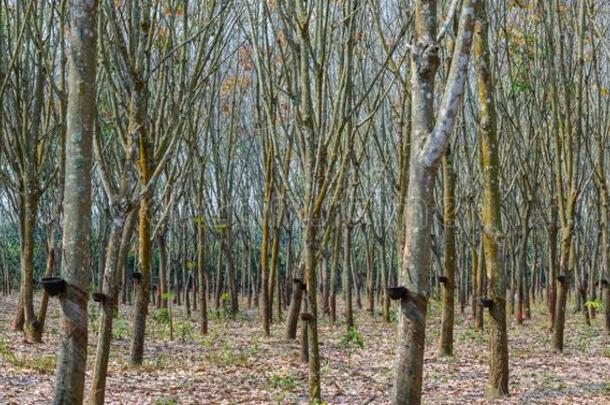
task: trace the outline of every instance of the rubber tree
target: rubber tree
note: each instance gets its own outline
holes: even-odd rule
[[[0,48],[0,52],[10,53],[8,71],[14,70],[15,74],[1,75],[0,92],[5,101],[2,108],[0,143],[5,147],[3,152],[7,163],[1,168],[8,188],[16,197],[15,212],[19,220],[21,282],[19,299],[12,329],[25,331],[25,340],[34,343],[41,342],[44,322],[34,308],[34,266],[36,238],[39,222],[41,198],[46,190],[53,186],[62,161],[56,159],[57,155],[54,151],[61,142],[64,126],[61,121],[65,113],[65,88],[61,82],[52,87],[52,71],[57,68],[58,73],[64,73],[64,64],[48,50],[53,47],[64,48],[64,34],[52,25],[61,20],[59,13],[45,3],[39,4],[32,1],[20,3],[6,9],[3,29],[16,38],[10,48]],[[59,115],[51,111],[49,98],[57,96]],[[36,47],[45,37],[49,47]]]
[[[118,309],[118,297],[120,289],[120,283],[121,269],[125,264],[136,219],[135,210],[138,204],[138,197],[133,191],[137,183],[134,179],[134,167],[130,162],[132,157],[124,155],[124,150],[120,144],[115,142],[111,148],[102,149],[102,145],[108,145],[107,138],[112,138],[111,134],[104,134],[102,129],[109,129],[111,125],[99,124],[94,139],[94,147],[96,158],[96,167],[109,203],[111,220],[110,232],[105,250],[106,256],[104,263],[103,280],[96,293],[96,299],[101,305],[99,320],[99,330],[91,389],[88,399],[89,404],[104,404],[106,382],[112,335],[113,320],[116,316]],[[121,163],[115,166],[111,165],[113,161]]]
[[[563,23],[559,1],[552,1],[549,7],[548,47],[549,56],[558,53],[559,67],[551,67],[551,102],[553,130],[555,177],[560,227],[559,275],[557,277],[557,297],[552,344],[553,351],[563,352],[567,296],[574,270],[571,258],[574,253],[574,236],[576,205],[580,193],[579,170],[578,162],[580,151],[577,140],[582,138],[582,120],[583,110],[582,89],[584,85],[583,71],[584,67],[584,47],[586,6],[584,1],[579,4],[576,41],[577,41],[577,63],[575,80],[576,94],[573,94],[572,86],[562,86],[570,81],[565,63],[565,43],[560,39]],[[565,89],[565,93],[560,100],[560,86]],[[561,101],[565,102],[565,107],[561,106]]]
[[[602,109],[601,94],[598,94],[598,103],[596,115],[598,126],[594,133],[595,144],[597,151],[594,164],[595,172],[595,181],[599,198],[598,208],[600,220],[599,226],[601,255],[600,260],[602,273],[599,282],[603,291],[604,313],[604,324],[606,332],[610,335],[610,283],[610,242],[608,233],[608,229],[610,218],[610,187],[606,176],[607,170],[605,155],[604,151],[606,150],[608,143],[608,137],[602,135],[604,126],[607,127],[608,123],[608,114],[603,114]],[[601,84],[599,67],[595,66],[594,78],[598,89],[602,88]],[[602,119],[605,115],[606,119]]]
[[[454,300],[456,264],[455,237],[455,216],[456,212],[455,201],[455,175],[450,147],[448,147],[442,162],[443,180],[443,219],[444,241],[443,247],[444,261],[444,277],[442,285],[442,309],[441,330],[439,348],[439,353],[445,356],[449,356],[453,355]]]
[[[506,314],[506,285],[503,260],[504,254],[501,208],[501,198],[499,186],[499,145],[496,132],[496,114],[492,82],[488,30],[489,21],[485,5],[479,6],[475,34],[475,51],[478,58],[477,69],[477,85],[479,100],[480,123],[478,127],[483,189],[482,222],[483,233],[482,237],[484,258],[487,277],[489,296],[493,303],[489,311],[489,323],[491,327],[489,365],[489,373],[487,387],[488,396],[495,397],[509,395],[508,385],[509,377]]]
[[[96,108],[96,78],[97,0],[71,0],[69,4],[70,24],[68,55],[69,70],[66,145],[65,176],[62,260],[62,274],[66,284],[65,292],[60,295],[61,311],[61,333],[53,400],[53,404],[81,404],[83,400],[88,341],[87,306],[90,262],[91,200],[91,184],[92,150]]]
[[[114,201],[112,210],[113,223],[106,251],[106,266],[102,288],[101,303],[102,309],[99,320],[100,325],[94,365],[94,370],[90,394],[88,400],[88,404],[103,404],[105,399],[106,380],[108,373],[108,365],[112,335],[113,319],[116,315],[118,310],[118,296],[120,284],[121,266],[123,266],[129,250],[131,238],[135,227],[136,217],[135,212],[127,210],[128,206],[124,205],[127,199]]]
[[[399,290],[400,303],[394,385],[392,393],[392,403],[397,404],[421,404],[426,318],[429,290],[429,279],[431,252],[431,232],[434,180],[454,127],[455,120],[460,108],[470,57],[476,9],[479,3],[475,0],[468,0],[463,2],[451,65],[442,96],[438,116],[434,114],[435,77],[438,64],[438,54],[441,40],[452,18],[457,2],[452,2],[446,22],[437,30],[436,0],[420,0],[415,2],[415,35],[411,53],[412,87],[412,110],[411,155],[405,219],[405,241],[398,283],[407,290]]]

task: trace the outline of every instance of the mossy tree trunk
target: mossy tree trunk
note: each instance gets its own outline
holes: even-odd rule
[[[489,322],[491,327],[489,365],[489,374],[487,386],[487,394],[490,398],[509,395],[508,381],[509,377],[506,314],[506,284],[504,270],[503,233],[501,213],[501,200],[499,186],[499,145],[496,132],[496,115],[492,82],[490,57],[488,43],[488,17],[484,2],[478,9],[475,36],[475,51],[478,58],[477,71],[477,84],[480,107],[480,119],[479,132],[481,159],[481,170],[483,174],[483,198],[482,217],[484,256],[488,285],[488,294],[493,303],[489,311]]]
[[[443,175],[443,209],[444,249],[444,272],[443,276],[447,278],[442,285],[442,312],[440,342],[439,351],[441,355],[448,356],[453,355],[454,300],[456,258],[455,243],[455,177],[450,147],[448,147],[442,163]]]

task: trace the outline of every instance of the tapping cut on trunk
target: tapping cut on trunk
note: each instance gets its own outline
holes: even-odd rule
[[[399,287],[389,287],[386,289],[388,296],[391,300],[400,300],[407,299],[409,295],[409,293],[408,289],[402,286],[397,286]]]
[[[489,298],[482,298],[481,300],[481,304],[484,308],[491,309],[493,306],[493,300]]]
[[[92,298],[94,302],[100,303],[104,304],[106,301],[108,297],[104,294],[100,292],[96,292],[92,294]]]
[[[43,289],[51,296],[56,296],[65,292],[66,288],[66,281],[59,277],[48,277],[42,279],[41,282]]]

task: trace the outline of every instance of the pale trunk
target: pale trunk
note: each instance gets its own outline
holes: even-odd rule
[[[66,290],[60,297],[62,312],[60,347],[57,364],[53,404],[82,404],[83,398],[87,353],[87,289],[90,271],[91,194],[92,141],[96,107],[96,18],[97,0],[72,0],[69,7],[70,13],[70,36],[71,46],[68,53],[69,69],[69,92],[67,118],[64,203],[63,204],[63,254],[62,273],[67,284]]]

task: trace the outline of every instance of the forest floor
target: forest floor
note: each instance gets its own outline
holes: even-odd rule
[[[283,339],[283,323],[274,323],[271,338],[263,338],[256,310],[242,310],[236,320],[227,320],[212,310],[209,336],[199,337],[195,318],[188,320],[182,307],[174,307],[174,339],[170,340],[167,313],[151,307],[147,329],[145,361],[141,368],[133,369],[128,364],[133,306],[124,306],[116,320],[107,387],[106,403],[125,404],[279,404],[307,403],[307,366],[299,361],[298,342],[288,342]],[[542,306],[536,306],[531,320],[519,326],[510,319],[509,332],[510,358],[510,397],[500,401],[486,402],[484,392],[487,374],[487,349],[488,333],[475,331],[466,315],[456,314],[455,357],[443,358],[437,355],[440,315],[440,304],[432,300],[429,314],[423,397],[425,403],[460,404],[496,403],[501,404],[610,404],[610,337],[604,333],[600,317],[590,327],[586,326],[582,314],[570,314],[567,319],[565,352],[560,355],[549,351],[551,336],[546,329],[547,315]],[[357,334],[346,335],[343,323],[331,329],[325,317],[320,323],[322,396],[330,404],[389,404],[394,359],[396,323],[386,324],[379,315],[373,318],[364,311],[357,311],[356,322]],[[0,297],[0,404],[46,404],[51,402],[58,345],[59,309],[56,300],[51,300],[43,344],[25,344],[21,334],[10,330],[9,324],[15,310],[16,296]],[[95,303],[91,304],[89,345],[89,354],[86,393],[89,387],[96,341]]]

